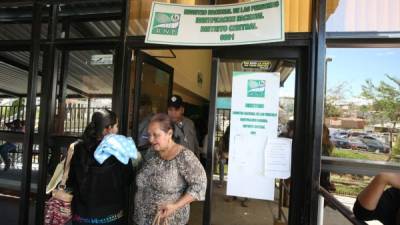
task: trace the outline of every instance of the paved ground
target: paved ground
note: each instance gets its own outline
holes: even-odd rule
[[[231,201],[228,202],[224,200],[225,187],[221,188],[214,187],[212,213],[212,225],[273,225],[274,219],[278,215],[277,202],[257,200],[252,199],[248,201],[248,207],[242,207],[239,200]],[[19,198],[12,198],[0,195],[0,225],[17,225],[18,220],[19,202]],[[351,225],[340,213],[328,207],[326,207],[324,211],[324,225]],[[197,202],[192,204],[192,210],[189,225],[202,225],[203,206],[203,202]],[[355,200],[354,198],[336,196],[340,201],[350,208],[351,208]],[[0,174],[1,183],[15,173],[14,175],[18,175],[18,172],[8,171],[7,174]],[[30,210],[30,217],[31,222],[28,225],[33,224],[34,203],[32,203]],[[370,225],[379,225],[382,223],[376,222],[369,222]],[[15,181],[7,181],[10,185],[14,185]]]
[[[339,196],[335,196],[338,200],[350,209],[352,209],[353,206],[356,199],[351,197]],[[333,218],[329,217],[324,219],[326,225],[328,221],[327,220],[332,220],[328,223],[331,225],[340,225],[343,223],[337,223],[337,221]],[[370,225],[381,225],[383,224],[378,221],[368,221],[370,222],[366,222]],[[335,215],[338,217],[343,217],[340,213],[332,214],[333,215]],[[329,212],[327,216],[331,215]],[[330,209],[330,211],[335,211],[331,209]],[[350,224],[348,221],[347,224]],[[326,209],[325,211],[327,211]]]
[[[2,196],[0,194],[0,210],[1,214],[0,219],[0,224],[3,225],[17,225],[18,223],[19,200],[19,199]],[[30,209],[30,221],[29,225],[33,225],[34,223],[34,203],[32,202]]]
[[[252,199],[248,201],[248,208],[241,207],[240,201],[234,201],[228,202],[224,201],[224,197],[225,187],[221,188],[214,188],[213,200],[213,210],[212,225],[274,225],[274,220],[278,215],[277,201],[272,202]],[[324,225],[351,225],[351,223],[337,211],[329,207],[325,207],[324,212]],[[202,225],[202,211],[203,203],[196,203],[192,205],[192,211],[189,225]],[[339,196],[335,196],[342,202],[351,209],[354,203],[355,199],[353,198]],[[367,223],[371,225],[381,225],[381,223],[377,221]],[[286,213],[287,209],[285,209]]]

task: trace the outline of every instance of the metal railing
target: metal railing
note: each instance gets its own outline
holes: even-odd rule
[[[23,148],[22,143],[15,143],[16,147],[16,148],[7,153],[9,153],[9,157],[11,161],[11,168],[16,169],[22,169],[23,158],[22,160]],[[32,165],[32,169],[33,171],[38,170],[38,163],[39,145],[35,145],[37,144],[33,145],[33,152]],[[4,144],[6,142],[4,141],[0,141],[0,145]],[[1,161],[4,159],[0,159]]]
[[[277,220],[286,224],[288,223],[288,219],[284,212],[283,208],[286,204],[288,200],[290,194],[290,190],[289,186],[284,182],[287,181],[283,179],[279,179],[279,183],[278,190],[279,188],[278,203],[278,216]]]
[[[322,156],[322,171],[340,173],[352,174],[357,175],[374,176],[384,171],[387,172],[400,172],[400,166],[398,163],[366,160],[350,159],[332,157]],[[350,222],[355,225],[366,225],[368,224],[357,219],[349,208],[342,203],[324,188],[320,187],[319,192],[320,197],[319,200],[319,221],[318,225],[322,225],[323,223],[324,202],[326,201],[330,206],[341,214]],[[278,220],[287,225],[288,219],[283,208],[285,204],[285,199],[290,193],[290,187],[285,182],[285,180],[279,179],[279,185],[276,185],[279,191],[278,200]]]
[[[82,134],[85,128],[89,123],[92,115],[95,111],[101,109],[106,108],[110,109],[110,107],[87,107],[87,105],[79,104],[67,104],[65,107],[63,133],[75,135],[79,135]],[[6,124],[18,119],[24,122],[25,118],[26,109],[25,105],[20,105],[20,107],[16,106],[0,106],[0,130],[9,130]],[[40,108],[40,104],[36,108],[36,115],[35,131],[39,130],[38,129],[39,118]]]
[[[65,110],[63,126],[63,134],[70,136],[81,136],[86,126],[89,124],[92,114],[97,110],[110,107],[87,107],[86,105],[76,104],[67,104]],[[20,108],[13,106],[0,106],[0,131],[12,131],[5,124],[13,121],[17,119],[24,120],[26,108],[25,105],[20,105]],[[16,144],[16,148],[9,152],[9,154],[11,161],[11,168],[16,169],[22,169],[22,143],[19,141],[13,141],[6,138],[1,140],[0,141],[0,145],[4,143],[7,140],[11,142]],[[38,160],[39,146],[34,144],[33,149],[32,170],[38,170]],[[38,132],[38,124],[39,120],[40,119],[36,119],[35,132]],[[36,106],[37,118],[39,117],[40,106]]]
[[[0,106],[0,130],[8,130],[6,124],[18,119],[22,121],[25,120],[26,109],[25,105],[20,105],[19,107],[17,106]],[[36,106],[36,112],[37,116],[40,110],[40,106]],[[35,127],[39,126],[37,125],[39,124],[35,124]]]
[[[334,209],[338,211],[350,222],[355,225],[366,225],[368,224],[364,222],[359,220],[354,216],[353,212],[349,209],[326,190],[322,187],[320,185],[319,192],[320,196],[319,203],[319,221],[318,225],[322,225],[323,223],[323,215],[324,201],[328,202],[330,206]]]
[[[400,172],[400,165],[399,163],[380,161],[363,160],[353,159],[340,158],[334,157],[322,156],[321,162],[322,164],[322,171],[340,173],[352,174],[370,176],[374,176],[382,172]]]
[[[343,173],[357,175],[371,176],[375,176],[381,172],[400,172],[400,166],[398,163],[379,161],[352,159],[339,158],[335,157],[322,156],[321,163],[322,161],[322,171],[339,173]],[[319,192],[320,196],[319,207],[319,216],[321,220],[323,217],[323,213],[324,201],[328,202],[330,206],[337,210],[349,221],[353,224],[358,225],[366,225],[368,224],[357,219],[354,215],[352,211],[338,200],[330,193],[326,190],[320,186]]]
[[[66,107],[64,118],[64,133],[72,134],[74,135],[78,135],[82,134],[86,126],[89,124],[91,117],[95,111],[106,108],[110,110],[110,107],[87,107],[86,105],[76,104],[67,104]]]

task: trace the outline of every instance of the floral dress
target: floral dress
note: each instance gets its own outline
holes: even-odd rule
[[[155,151],[150,148],[145,155],[143,165],[137,175],[137,191],[135,197],[134,222],[138,225],[151,225],[156,214],[158,205],[165,203],[174,203],[185,194],[190,194],[195,200],[204,200],[205,196],[207,181],[206,175],[204,169],[199,161],[192,151],[183,147],[174,159],[168,160],[161,159]],[[168,219],[170,225],[183,225],[188,223],[190,212],[190,208],[189,204],[174,212]]]

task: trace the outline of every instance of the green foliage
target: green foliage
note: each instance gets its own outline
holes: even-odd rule
[[[396,85],[392,85],[387,83],[383,81],[380,81],[379,85],[375,85],[371,80],[366,80],[366,83],[362,87],[362,91],[361,96],[372,101],[370,108],[371,112],[375,118],[380,118],[381,122],[392,122],[394,127],[395,127],[400,118],[400,81],[396,78],[386,74],[386,77]]]
[[[331,102],[325,102],[325,117],[340,117],[342,113],[340,109],[337,107]]]
[[[362,151],[359,151],[347,149],[335,148],[332,155],[334,157],[342,158],[355,159],[367,160],[380,161],[385,161],[388,159],[389,155],[385,154]]]
[[[356,152],[351,150],[347,150],[339,149],[335,148],[332,155],[334,157],[342,158],[357,159],[362,159],[366,160],[370,158],[365,154],[360,152]]]
[[[392,151],[392,155],[400,155],[400,137],[397,137],[395,144],[393,146]]]
[[[348,84],[344,82],[332,88],[328,89],[325,98],[325,110],[324,108],[325,113],[325,117],[338,117],[342,116],[343,112],[342,111],[337,105],[337,103],[345,99],[345,97],[350,91]]]

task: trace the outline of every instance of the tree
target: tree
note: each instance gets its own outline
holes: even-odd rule
[[[342,110],[337,106],[339,102],[344,100],[345,98],[346,93],[350,91],[348,87],[347,82],[343,82],[338,85],[332,88],[328,89],[325,98],[325,113],[324,113],[326,118],[331,117],[338,117],[342,116]]]
[[[392,149],[392,155],[400,155],[400,137],[397,137],[394,145]]]
[[[375,117],[381,118],[382,123],[385,122],[392,122],[392,127],[391,131],[395,129],[396,125],[400,119],[400,80],[392,76],[385,74],[385,76],[394,84],[389,84],[384,81],[380,81],[379,85],[374,85],[371,80],[366,80],[365,85],[362,85],[362,91],[361,96],[373,102],[370,106],[371,112]],[[390,145],[392,145],[392,138],[390,138]]]

